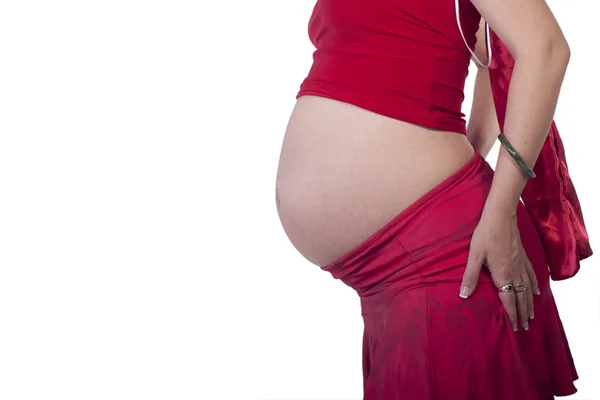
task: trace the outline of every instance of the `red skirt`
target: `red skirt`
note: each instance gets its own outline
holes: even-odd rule
[[[363,348],[363,376],[364,400],[544,400],[576,393],[574,382],[578,377],[550,286],[550,276],[541,242],[535,227],[523,204],[519,204],[517,215],[523,245],[536,273],[541,293],[534,297],[535,318],[530,321],[530,329],[514,332],[487,269],[483,267],[475,293],[468,299],[459,298],[459,290],[467,260],[471,236],[479,221],[493,178],[493,170],[480,154],[476,153],[470,161],[391,220],[383,227],[339,259],[322,268],[354,289],[360,297],[364,325]]]

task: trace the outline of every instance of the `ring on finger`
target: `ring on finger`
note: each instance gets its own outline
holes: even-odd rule
[[[511,292],[514,290],[514,286],[512,283],[508,283],[498,288],[499,291],[502,292]]]
[[[513,288],[515,292],[523,292],[527,290],[527,286],[523,284],[517,284],[516,286],[515,284]]]

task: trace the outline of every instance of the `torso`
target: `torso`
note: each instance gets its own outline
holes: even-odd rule
[[[316,49],[312,68],[302,85],[285,134],[276,178],[277,208],[285,232],[298,251],[313,264],[326,266],[353,249],[416,200],[468,162],[474,152],[465,135],[465,123],[461,109],[470,56],[457,26],[453,0],[392,0],[388,1],[352,0],[317,0],[309,24],[309,36]],[[474,45],[480,17],[469,0],[460,0],[462,24],[469,47]]]
[[[474,150],[463,134],[427,128],[390,118],[341,102],[320,97],[304,96],[297,101],[288,124],[281,151],[276,181],[277,207],[282,225],[290,241],[305,259],[319,266],[325,266],[345,254],[387,223],[390,219],[462,166],[472,157]]]

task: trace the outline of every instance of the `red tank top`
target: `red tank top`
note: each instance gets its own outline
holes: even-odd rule
[[[306,95],[313,95],[342,101],[385,116],[423,126],[466,134],[466,122],[461,108],[464,97],[464,86],[468,71],[471,54],[465,43],[473,49],[481,16],[469,0],[460,0],[460,17],[464,40],[458,27],[454,0],[317,0],[308,25],[309,36],[316,49],[313,55],[314,62],[306,79],[302,82],[297,98]]]

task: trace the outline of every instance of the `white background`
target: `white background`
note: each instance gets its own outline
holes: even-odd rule
[[[299,85],[311,66],[312,47],[305,32],[314,0],[210,1],[0,1],[0,400],[35,399],[183,399],[361,400],[361,352],[362,326],[358,298],[353,291],[302,258],[288,240],[278,220],[275,202],[275,177],[283,135]],[[569,41],[572,57],[556,116],[595,252],[600,252],[599,136],[598,9],[596,1],[549,1]],[[572,399],[600,400],[600,257],[584,260],[578,277],[552,285],[581,378],[576,384],[580,391]],[[475,65],[469,77],[463,111],[469,112]]]

